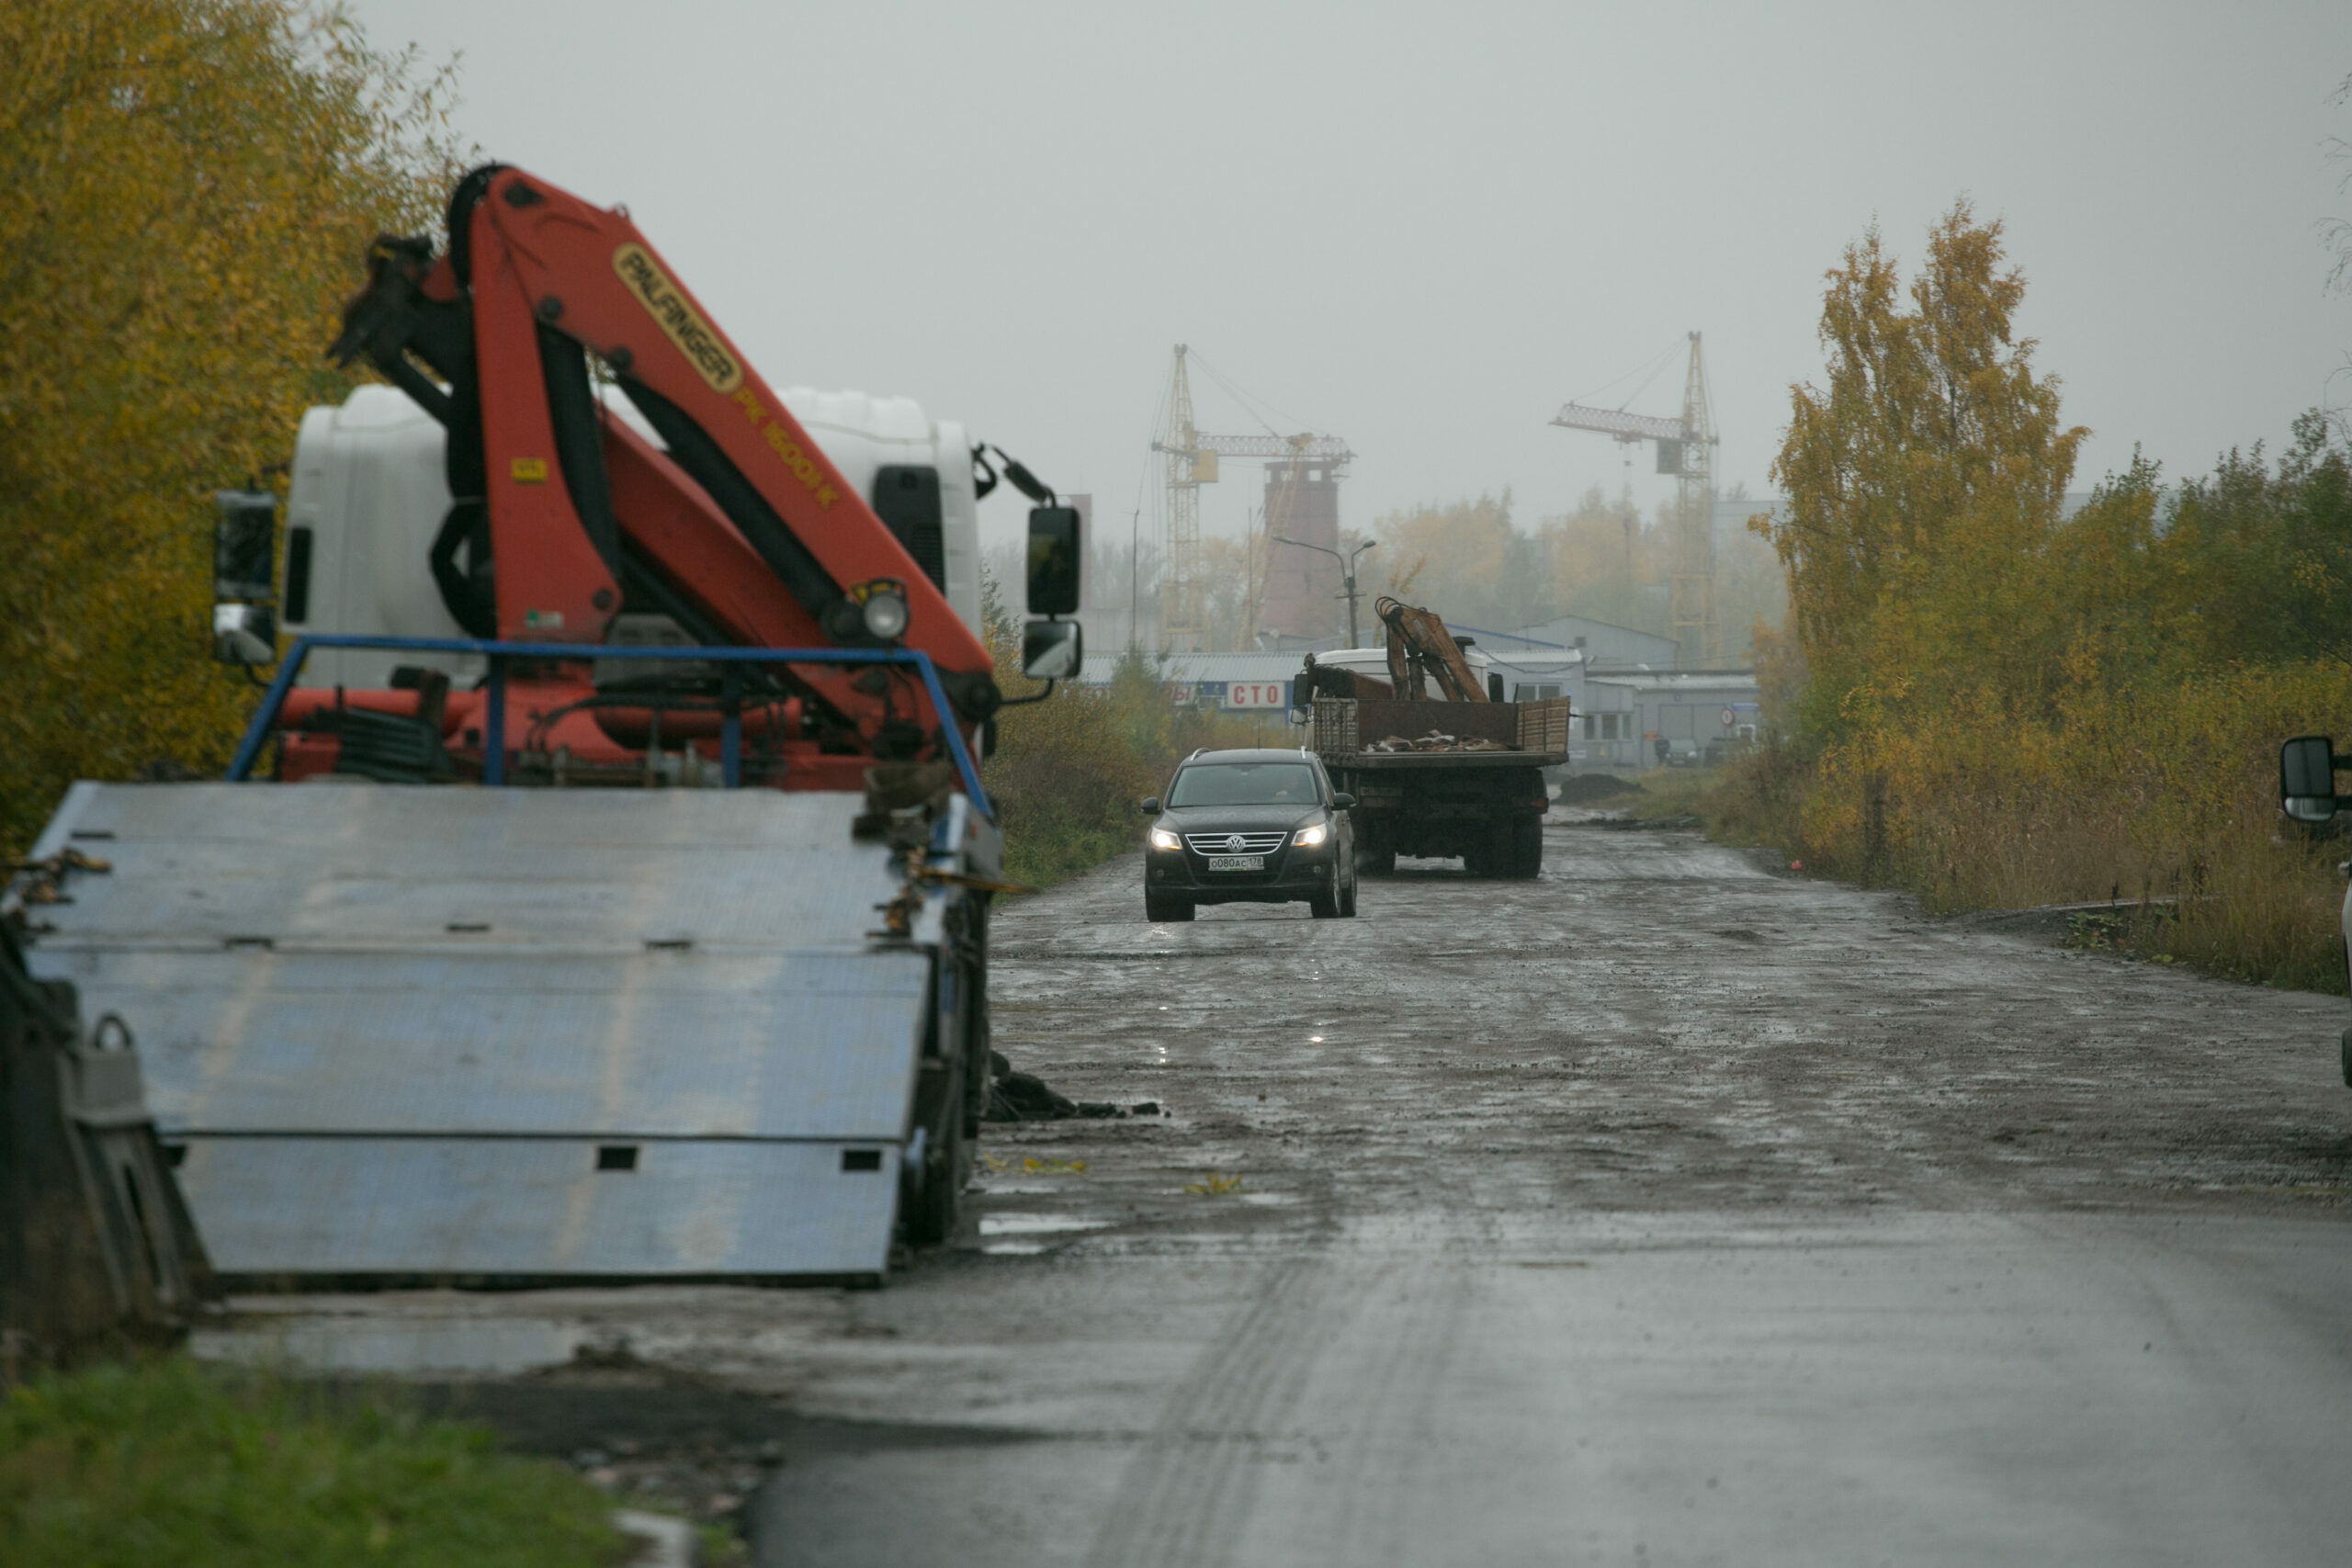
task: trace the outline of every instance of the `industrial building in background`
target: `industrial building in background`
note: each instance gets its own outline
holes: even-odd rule
[[[1353,455],[1341,438],[1312,434],[1214,434],[1196,428],[1187,366],[1189,347],[1176,344],[1163,432],[1152,446],[1164,458],[1164,557],[1161,585],[1163,649],[1179,653],[1207,651],[1206,583],[1199,530],[1199,486],[1218,481],[1222,458],[1257,459],[1266,464],[1262,526],[1252,528],[1244,560],[1254,580],[1247,585],[1241,636],[1243,649],[1327,646],[1343,624],[1337,486]]]
[[[1679,419],[1644,415],[1570,402],[1563,405],[1552,424],[1605,434],[1626,445],[1645,440],[1657,443],[1657,472],[1678,479],[1674,563],[1669,599],[1671,629],[1684,664],[1710,668],[1722,663],[1724,654],[1723,632],[1715,604],[1714,502],[1712,457],[1716,445],[1704,372],[1700,332],[1688,333],[1689,351],[1683,406]]]

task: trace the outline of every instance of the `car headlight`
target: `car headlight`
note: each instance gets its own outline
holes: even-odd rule
[[[1329,831],[1327,825],[1319,823],[1302,828],[1295,834],[1293,841],[1296,847],[1315,847],[1326,841]]]
[[[1181,848],[1181,840],[1177,833],[1167,829],[1155,828],[1149,830],[1148,840],[1151,847],[1159,850],[1173,851]]]

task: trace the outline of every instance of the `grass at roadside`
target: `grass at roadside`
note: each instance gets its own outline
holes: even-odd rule
[[[1139,800],[1161,792],[1178,761],[1195,748],[1297,744],[1296,733],[1276,717],[1261,727],[1233,716],[1172,708],[1159,660],[1131,651],[1106,688],[1085,688],[1065,683],[1042,703],[1005,709],[998,720],[998,748],[983,767],[983,779],[1005,828],[1007,875],[1030,886],[1046,886],[1139,846],[1147,823],[1137,810]],[[1026,693],[1035,685],[1018,675],[1008,637],[998,644],[1000,682],[1009,692]]]
[[[2338,921],[2345,887],[2335,867],[2352,854],[2352,839],[2316,840],[2278,826],[2260,778],[2222,793],[2216,807],[2150,852],[2150,836],[2111,800],[2052,790],[2028,797],[1984,773],[1949,775],[1939,795],[1881,807],[1887,826],[1824,809],[1819,773],[1784,754],[1760,750],[1719,769],[1645,774],[1632,814],[1645,820],[1696,815],[1711,840],[1736,846],[1769,846],[1810,874],[1910,891],[1936,914],[2113,900],[2118,910],[2082,926],[2073,940],[2082,944],[2250,983],[2343,995],[2348,986]]]
[[[0,1568],[347,1568],[356,1563],[476,1568],[602,1568],[621,1560],[625,1543],[608,1524],[609,1501],[560,1463],[500,1453],[487,1429],[417,1418],[390,1399],[328,1403],[265,1376],[202,1368],[180,1356],[38,1378],[0,1398]]]

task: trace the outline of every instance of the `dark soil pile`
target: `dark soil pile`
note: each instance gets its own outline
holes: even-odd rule
[[[1645,793],[1639,783],[1607,773],[1582,773],[1569,776],[1561,783],[1557,798],[1563,804],[1577,804]]]
[[[1014,1071],[1001,1054],[990,1052],[991,1079],[984,1121],[995,1122],[1061,1120],[1074,1118],[1125,1118],[1128,1111],[1112,1103],[1071,1101],[1035,1075]],[[1136,1113],[1147,1113],[1144,1106],[1138,1105]],[[1157,1113],[1158,1107],[1152,1104],[1148,1113]]]

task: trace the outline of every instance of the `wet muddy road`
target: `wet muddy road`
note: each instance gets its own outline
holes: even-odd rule
[[[2352,1416],[2352,1096],[2335,1077],[2341,1000],[2254,990],[1917,918],[1900,898],[1778,876],[1694,837],[1554,819],[1539,883],[1474,883],[1438,863],[1366,886],[1353,922],[1241,906],[1178,927],[1144,924],[1131,863],[1009,910],[999,931],[1000,1045],[1076,1099],[1161,1104],[1169,1117],[993,1129],[978,1235],[880,1293],[844,1299],[843,1340],[799,1365],[801,1405],[882,1423],[946,1423],[1017,1440],[891,1446],[786,1465],[762,1501],[763,1560],[777,1563],[1703,1563],[2343,1562],[2352,1501],[2337,1482]]]
[[[280,1302],[288,1344],[319,1359],[484,1371],[590,1355],[483,1406],[564,1435],[658,1407],[685,1434],[723,1405],[736,1453],[783,1457],[751,1506],[759,1561],[779,1564],[1349,1564],[2340,1563],[2352,1532],[2352,1093],[2335,1080],[2342,999],[2256,990],[1919,918],[1899,898],[1781,876],[1689,834],[1611,828],[1557,815],[1538,883],[1475,883],[1439,863],[1364,886],[1358,919],[1314,923],[1302,908],[1206,910],[1193,925],[1147,925],[1132,859],[1004,911],[997,938],[998,1044],[1076,1100],[1158,1103],[1167,1115],[989,1128],[974,1231],[874,1292],[646,1290]]]

